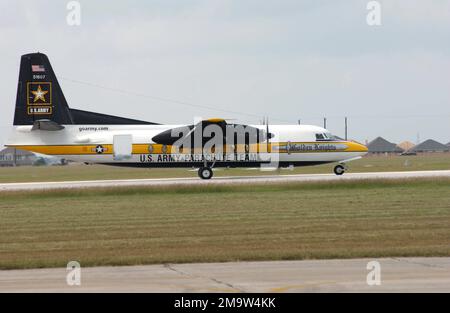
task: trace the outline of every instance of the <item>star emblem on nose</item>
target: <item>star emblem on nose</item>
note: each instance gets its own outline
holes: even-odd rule
[[[98,154],[100,154],[104,153],[105,150],[103,146],[99,145],[95,148],[95,152]]]

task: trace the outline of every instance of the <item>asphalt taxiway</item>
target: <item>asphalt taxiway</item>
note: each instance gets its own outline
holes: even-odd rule
[[[81,285],[70,286],[65,282],[68,272],[65,268],[0,271],[0,292],[450,292],[450,258],[384,258],[376,259],[280,261],[189,264],[174,264],[139,266],[81,268],[80,281]],[[379,276],[371,276],[374,269],[367,264],[372,261],[378,261],[380,266]],[[379,284],[373,284],[375,277],[379,277]]]
[[[373,179],[392,179],[425,178],[450,177],[450,170],[442,170],[438,171],[413,171],[391,172],[346,173],[340,177],[334,174],[310,174],[278,175],[245,176],[223,177],[215,177],[210,180],[202,180],[199,178],[169,178],[147,179],[109,180],[75,181],[47,182],[15,183],[6,183],[0,184],[0,191],[19,191],[34,190],[57,189],[112,187],[149,186],[192,185],[206,185],[214,184],[218,185],[247,184],[252,183],[256,184],[288,182],[330,181],[356,180]]]

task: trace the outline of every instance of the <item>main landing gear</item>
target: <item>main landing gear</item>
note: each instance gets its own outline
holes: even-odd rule
[[[347,169],[345,165],[341,164],[339,164],[334,167],[334,173],[339,176],[344,174]]]
[[[213,176],[213,172],[212,168],[208,167],[202,167],[198,169],[198,174],[201,179],[206,179],[204,180],[211,179]]]

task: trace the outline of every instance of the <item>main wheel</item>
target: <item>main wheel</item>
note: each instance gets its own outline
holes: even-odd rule
[[[207,167],[202,167],[198,170],[198,174],[200,178],[205,179],[211,179],[213,176],[213,172],[211,168]]]
[[[343,175],[345,172],[345,167],[341,165],[336,165],[334,168],[334,173],[337,175]]]

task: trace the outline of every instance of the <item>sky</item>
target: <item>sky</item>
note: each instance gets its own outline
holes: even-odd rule
[[[323,117],[327,117],[327,129],[340,136],[344,134],[344,116],[349,117],[349,137],[362,142],[381,136],[393,142],[425,140],[431,138],[446,143],[450,141],[450,0],[381,0],[381,26],[368,26],[366,19],[369,12],[366,0],[234,0],[179,0],[119,1],[81,0],[81,22],[78,27],[67,24],[68,1],[54,0],[27,1],[15,0],[0,0],[0,41],[2,74],[0,78],[0,146],[5,142],[12,126],[20,59],[21,54],[40,51],[48,55],[69,105],[74,108],[168,124],[192,123],[195,117],[223,117],[242,123],[258,124],[267,115],[271,124],[296,124],[300,118],[302,124],[323,125]]]

